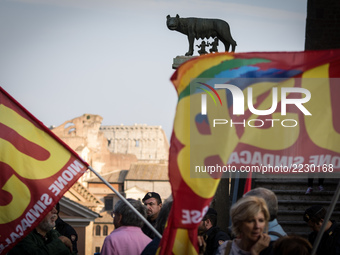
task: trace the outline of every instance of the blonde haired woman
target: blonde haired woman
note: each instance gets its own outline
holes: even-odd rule
[[[220,246],[217,254],[220,255],[228,254],[233,255],[240,255],[238,254],[246,255],[271,254],[270,237],[265,233],[268,226],[268,222],[270,217],[265,200],[259,197],[251,196],[245,197],[238,200],[231,208],[232,231],[236,237],[233,241],[227,241]]]

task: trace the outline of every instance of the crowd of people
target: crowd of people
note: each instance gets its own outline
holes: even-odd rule
[[[221,230],[218,226],[217,221],[217,213],[215,209],[209,208],[199,224],[197,240],[200,255],[269,255],[307,255],[311,254],[316,237],[322,226],[327,210],[318,204],[307,209],[302,217],[312,231],[309,236],[308,239],[297,235],[290,235],[289,237],[277,220],[278,210],[278,202],[276,194],[267,188],[257,188],[249,191],[232,206],[230,211],[231,221],[231,230],[226,232]],[[172,205],[172,201],[167,201],[163,204],[161,198],[158,193],[150,192],[145,195],[142,201],[147,212],[147,219],[161,235],[163,233],[170,210]],[[331,255],[340,254],[340,226],[334,221],[327,221],[326,226],[316,253],[318,255],[329,254]],[[112,246],[109,253],[101,253],[104,254],[134,254],[151,255],[156,253],[160,240],[149,227],[144,224],[142,230],[143,234],[153,240],[145,243],[143,249],[134,247],[134,253],[115,253]],[[136,239],[132,239],[124,245],[131,247],[138,243]],[[103,252],[107,249],[104,241]],[[118,231],[114,230],[111,235]],[[106,239],[111,239],[109,235]],[[133,238],[138,238],[137,235]]]
[[[230,209],[231,224],[230,231],[222,231],[218,226],[216,210],[210,207],[199,224],[198,229],[197,241],[200,255],[307,255],[311,253],[319,231],[324,227],[323,233],[316,252],[317,255],[340,255],[340,226],[335,221],[329,220],[325,223],[326,209],[318,204],[306,209],[302,217],[312,231],[308,237],[308,239],[297,235],[288,236],[277,220],[278,210],[278,201],[275,193],[265,188],[256,188],[243,195]],[[147,255],[156,254],[160,240],[160,236],[156,234],[155,230],[162,236],[172,204],[172,199],[167,199],[163,204],[160,195],[155,192],[148,192],[141,201],[133,199],[126,199],[129,204],[121,200],[116,203],[112,215],[115,228],[105,239],[100,254],[105,255]],[[32,231],[11,250],[7,255],[26,254],[77,254],[77,241],[78,237],[76,231],[59,217],[59,204],[57,204],[46,216],[33,231]],[[154,229],[145,224],[145,218]]]

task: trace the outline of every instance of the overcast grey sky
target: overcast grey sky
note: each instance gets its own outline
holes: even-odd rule
[[[27,109],[47,126],[53,125],[57,126],[66,121],[86,113],[97,114],[103,117],[103,125],[135,124],[161,125],[170,139],[178,95],[169,79],[175,70],[171,69],[173,58],[186,53],[188,49],[187,37],[182,34],[169,30],[166,26],[166,16],[178,14],[182,17],[220,18],[229,23],[233,37],[237,42],[236,52],[267,51],[304,51],[307,0],[224,0],[131,0],[17,0],[0,0],[0,85]],[[194,48],[196,56],[198,48]]]

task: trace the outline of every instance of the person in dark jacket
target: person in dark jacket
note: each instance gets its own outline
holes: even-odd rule
[[[78,237],[77,233],[73,227],[67,223],[62,220],[59,215],[60,209],[59,201],[56,206],[57,212],[58,217],[55,223],[55,229],[62,235],[67,237],[71,240],[72,244],[72,249],[74,253],[78,253],[77,245]]]
[[[57,218],[57,211],[55,206],[45,217],[39,224],[35,229],[34,229],[12,249],[9,251],[8,255],[28,255],[37,254],[60,255],[68,255],[72,254],[72,244],[69,238],[61,235],[57,230],[53,229],[55,226],[55,222]]]
[[[153,227],[155,227],[157,218],[162,207],[162,202],[161,198],[159,194],[155,192],[148,192],[144,197],[142,200],[147,209],[147,219]],[[145,224],[142,228],[143,233],[150,237],[152,239],[155,237],[155,233]]]
[[[326,224],[326,227],[319,244],[316,253],[319,254],[335,255],[340,255],[340,225],[333,221],[329,220]],[[326,209],[319,205],[315,205],[308,208],[305,212],[303,216],[304,221],[307,222],[308,226],[314,231],[309,234],[308,241],[313,245],[316,239],[317,235],[321,228],[323,224],[326,213]]]
[[[215,209],[209,207],[208,211],[202,219],[198,228],[198,234],[203,237],[205,247],[203,253],[205,255],[214,255],[216,252],[219,246],[225,241],[230,239],[229,235],[225,232],[219,229],[217,225],[217,213]]]
[[[158,232],[162,235],[164,231],[167,221],[173,202],[171,197],[170,199],[165,202],[160,211],[156,221],[155,227]],[[157,251],[159,244],[161,240],[158,236],[155,236],[153,240],[146,246],[141,254],[142,255],[155,255]]]

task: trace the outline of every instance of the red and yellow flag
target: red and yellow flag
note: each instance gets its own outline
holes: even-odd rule
[[[65,144],[7,93],[0,86],[0,200],[0,254],[4,254],[20,240],[28,234],[31,230],[35,228],[38,224],[60,199],[63,195],[77,180],[87,169],[88,164],[81,159],[76,153]]]
[[[197,227],[208,208],[223,174],[230,174],[234,171],[249,173],[253,171],[257,173],[276,175],[296,173],[320,173],[332,174],[340,171],[340,99],[340,50],[329,50],[325,51],[295,52],[216,53],[199,56],[184,63],[176,70],[171,79],[178,93],[178,100],[171,141],[169,161],[169,174],[174,202],[157,254],[198,254],[197,239]]]

